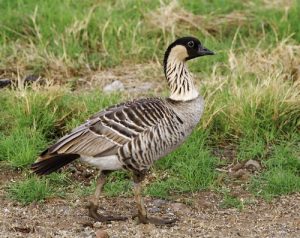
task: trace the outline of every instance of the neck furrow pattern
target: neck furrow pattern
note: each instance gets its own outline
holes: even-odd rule
[[[185,101],[192,100],[198,97],[198,92],[194,84],[193,78],[188,69],[185,63],[186,62],[175,60],[177,59],[169,59],[166,65],[166,69],[165,72],[168,83],[171,93],[169,98],[173,100],[180,101]]]

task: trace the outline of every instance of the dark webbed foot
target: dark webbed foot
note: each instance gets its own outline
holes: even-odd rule
[[[164,219],[148,217],[147,213],[146,208],[143,201],[141,189],[141,183],[144,178],[145,175],[143,174],[135,174],[133,178],[134,178],[134,190],[135,200],[137,205],[138,211],[137,215],[133,216],[133,218],[137,218],[138,222],[138,223],[160,225],[170,225],[174,224],[177,220],[178,219]]]
[[[117,216],[107,216],[101,215],[97,212],[98,206],[95,205],[91,203],[91,204],[88,205],[89,212],[89,216],[96,220],[97,221],[102,222],[119,221],[124,221],[128,219],[127,217]]]
[[[133,218],[137,218],[138,224],[146,224],[163,225],[173,225],[179,219],[167,219],[151,217],[145,217],[141,215],[134,215]]]

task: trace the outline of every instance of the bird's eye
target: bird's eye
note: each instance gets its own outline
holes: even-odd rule
[[[188,44],[189,47],[192,48],[194,47],[194,41],[189,41]]]

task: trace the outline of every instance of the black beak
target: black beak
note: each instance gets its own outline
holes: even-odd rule
[[[216,54],[212,51],[204,47],[200,47],[198,51],[199,56],[212,55]]]

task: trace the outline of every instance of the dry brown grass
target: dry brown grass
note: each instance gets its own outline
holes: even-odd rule
[[[247,116],[245,113],[246,107],[250,108],[254,120],[259,110],[263,110],[268,116],[268,112],[274,121],[280,121],[278,126],[282,127],[289,123],[289,120],[296,120],[297,127],[300,127],[300,80],[299,75],[300,59],[300,46],[294,43],[288,38],[280,42],[274,47],[267,49],[261,49],[260,47],[249,49],[243,53],[237,54],[233,49],[228,52],[228,62],[224,64],[215,65],[211,77],[205,80],[206,90],[206,99],[207,103],[206,108],[207,118],[202,121],[205,128],[210,124],[216,115],[221,115],[227,119],[229,124],[238,131],[243,124],[239,121]],[[221,73],[225,67],[228,71],[226,76]],[[223,94],[228,92],[230,96],[226,98]]]
[[[164,78],[162,70],[162,66],[158,63],[149,63],[147,64],[129,65],[123,66],[119,66],[112,69],[106,70],[97,71],[92,74],[79,78],[76,84],[76,89],[79,90],[85,89],[86,90],[97,88],[101,89],[106,85],[111,83],[117,80],[122,82],[125,88],[125,92],[128,91],[129,93],[136,92],[139,94],[139,92],[148,94],[150,90],[143,91],[142,88],[149,84],[152,92],[157,93],[161,92],[165,90],[167,86],[167,84]]]
[[[264,7],[271,9],[277,8],[278,9],[288,9],[292,6],[295,1],[293,0],[263,0],[262,3]]]
[[[297,81],[299,79],[298,75],[294,74],[295,70],[300,67],[300,46],[290,41],[290,39],[286,38],[275,45],[267,49],[263,49],[258,45],[256,48],[250,49],[239,58],[232,50],[229,53],[229,66],[231,71],[236,74],[240,74],[241,72],[248,73],[252,73],[258,76],[259,79],[265,79],[269,77],[273,79],[279,77],[279,78]]]
[[[50,82],[55,83],[65,84],[68,78],[73,77],[74,73],[72,69],[75,62],[68,61],[62,57],[55,56],[54,54],[45,50],[41,52],[36,45],[32,44],[25,44],[18,41],[14,46],[14,51],[10,56],[5,59],[6,63],[6,67],[1,69],[1,77],[4,78],[6,77],[14,80],[19,78],[23,78],[29,75],[34,74],[35,68],[43,67],[43,70],[38,70],[44,72],[40,76]]]
[[[241,12],[235,11],[229,13],[225,15],[216,15],[212,13],[211,15],[196,15],[186,10],[179,4],[177,0],[173,0],[168,4],[161,3],[161,7],[156,10],[149,13],[145,15],[146,20],[151,27],[160,28],[165,35],[167,32],[171,32],[174,36],[182,32],[187,30],[192,29],[200,31],[203,35],[208,36],[213,36],[218,34],[221,30],[225,28],[236,27],[240,26],[244,24],[250,20],[250,15],[245,12]]]

